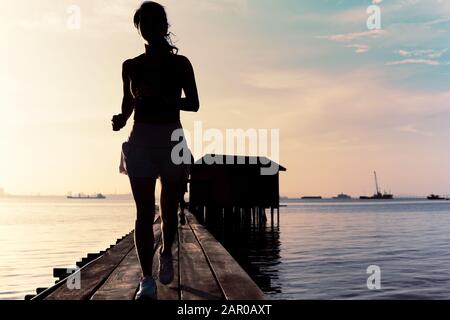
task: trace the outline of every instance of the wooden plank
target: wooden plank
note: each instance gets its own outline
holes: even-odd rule
[[[173,261],[174,275],[174,280],[169,285],[164,285],[157,280],[156,279],[157,285],[157,300],[169,300],[173,301],[176,300],[180,300],[179,272],[179,265],[178,260],[179,262],[178,247],[178,235],[174,242],[172,248]],[[162,240],[158,246],[155,253],[153,263],[153,269],[156,276],[159,270],[159,261],[160,251],[162,244]]]
[[[92,300],[133,300],[135,296],[137,287],[142,275],[142,274],[135,248],[129,252],[127,256],[114,271],[104,284],[95,292],[91,299]]]
[[[223,298],[219,287],[209,266],[201,247],[189,225],[180,226],[178,230],[179,242],[179,257],[180,279],[181,300],[219,300]]]
[[[219,283],[222,292],[226,300],[260,300],[265,299],[264,294],[261,290],[250,277],[219,242],[208,232],[204,226],[200,225],[194,216],[190,213],[186,211],[186,217],[206,256],[213,272]]]
[[[103,255],[77,272],[80,276],[81,282],[81,288],[70,290],[66,284],[68,279],[63,280],[63,284],[45,298],[45,300],[88,300],[97,288],[103,284],[103,283],[113,271],[128,254],[133,249],[134,245],[134,232],[127,236],[120,242],[118,244]]]
[[[106,282],[98,289],[92,297],[91,300],[134,300],[142,276],[142,272],[135,247],[128,253],[126,258],[117,267],[108,278]],[[159,219],[153,226],[153,230],[155,237],[155,246],[154,251],[159,246],[161,234],[160,221]]]

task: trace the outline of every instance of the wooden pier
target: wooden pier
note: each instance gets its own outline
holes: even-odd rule
[[[264,294],[249,276],[222,246],[190,212],[186,210],[186,224],[178,227],[177,238],[172,249],[174,260],[175,279],[170,285],[163,285],[157,281],[158,289],[158,300],[264,300]],[[27,299],[36,300],[134,300],[142,275],[134,244],[134,234],[130,233],[104,252],[88,256],[76,265],[81,268],[69,275],[66,269],[54,269],[54,276],[60,278],[52,288],[38,288],[36,296],[28,296]],[[154,260],[154,269],[156,274],[159,257],[159,249],[161,245],[161,236],[160,219],[158,216],[153,227],[155,235]],[[73,282],[75,278],[80,280],[80,288],[74,288]]]

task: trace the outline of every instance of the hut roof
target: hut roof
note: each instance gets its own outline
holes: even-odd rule
[[[287,170],[286,168],[273,161],[266,157],[254,156],[249,156],[227,155],[211,154],[207,154],[193,164],[195,165],[206,166],[220,166],[224,165],[229,166],[255,166],[259,168],[264,167],[270,167],[274,164],[278,166],[279,170],[283,172]],[[215,159],[214,163],[211,162]]]

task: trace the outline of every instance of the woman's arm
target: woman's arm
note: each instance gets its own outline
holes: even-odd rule
[[[124,94],[122,104],[122,113],[124,117],[128,120],[132,114],[134,109],[134,97],[131,91],[131,83],[129,75],[129,68],[130,70],[129,64],[129,60],[128,60],[124,62],[122,69],[123,90]]]
[[[122,108],[121,106],[122,113],[113,117],[112,121],[113,123],[113,131],[120,131],[126,124],[128,120],[132,114],[134,109],[134,99],[133,95],[131,91],[131,83],[129,75],[129,59],[123,63],[122,70],[123,89],[123,93]]]
[[[198,92],[193,68],[191,62],[187,58],[183,57],[183,73],[182,86],[186,97],[181,99],[181,110],[184,111],[197,112],[200,106]]]

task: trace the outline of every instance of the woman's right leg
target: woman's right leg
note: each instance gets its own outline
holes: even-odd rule
[[[135,228],[135,244],[138,256],[144,277],[151,277],[152,275],[153,254],[154,248],[154,241],[153,226],[155,215],[155,191],[156,179],[150,178],[134,178],[130,177],[130,181],[133,194],[136,204],[137,212],[137,216]]]

